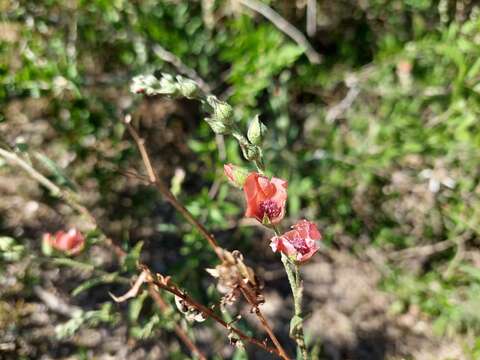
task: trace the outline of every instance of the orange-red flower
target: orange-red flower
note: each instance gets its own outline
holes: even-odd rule
[[[245,195],[247,208],[245,215],[247,217],[254,217],[262,223],[267,217],[270,223],[275,224],[281,221],[285,214],[285,206],[287,198],[287,181],[274,177],[270,179],[256,172],[249,174],[245,181],[243,188]]]
[[[48,246],[50,246],[55,249],[66,253],[70,255],[74,255],[77,254],[83,250],[85,243],[85,239],[81,232],[76,229],[72,228],[68,232],[60,231],[56,232],[55,235],[49,233],[43,234],[43,242]]]
[[[270,246],[274,252],[282,252],[294,261],[299,262],[303,262],[309,259],[318,251],[319,247],[318,241],[321,240],[321,235],[315,224],[306,220],[300,220],[291,228],[294,229],[280,236],[272,237]]]

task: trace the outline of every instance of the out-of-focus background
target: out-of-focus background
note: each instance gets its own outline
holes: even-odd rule
[[[154,165],[183,203],[209,227],[223,247],[242,250],[247,262],[264,278],[267,303],[263,309],[283,341],[288,344],[288,320],[292,312],[287,282],[279,262],[268,246],[269,233],[243,219],[243,194],[230,188],[223,176],[223,162],[243,163],[236,142],[214,136],[203,120],[201,107],[195,102],[133,96],[129,91],[130,78],[141,73],[181,73],[201,79],[212,92],[234,106],[236,119],[243,128],[257,112],[268,128],[264,155],[270,174],[289,180],[287,225],[302,217],[315,221],[323,233],[326,248],[302,269],[306,284],[307,334],[316,359],[480,359],[480,165],[480,7],[475,0],[366,0],[344,1],[271,0],[263,2],[306,37],[312,48],[308,51],[289,37],[290,28],[278,28],[252,0],[144,1],[103,0],[27,1],[0,0],[0,134],[4,143],[33,155],[32,162],[54,182],[75,189],[109,235],[129,249],[139,249],[143,243],[142,260],[169,275],[206,304],[213,298],[213,281],[202,269],[216,263],[213,255],[199,235],[153,190],[124,175],[123,170],[139,167],[139,156],[120,120],[130,112],[153,155]],[[146,296],[114,306],[107,292],[122,293],[129,285],[106,279],[78,287],[91,277],[91,269],[51,262],[41,251],[41,234],[73,226],[85,228],[83,219],[18,169],[0,161],[0,359],[188,359],[164,314],[158,314]],[[198,323],[191,334],[210,358],[244,358],[229,345],[221,330]],[[91,264],[105,272],[118,272],[114,257],[100,247],[88,249]],[[249,359],[268,359],[266,355],[249,348]]]

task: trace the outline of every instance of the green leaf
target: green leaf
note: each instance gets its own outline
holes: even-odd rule
[[[0,259],[7,261],[18,261],[23,255],[25,250],[23,245],[17,243],[15,239],[10,237],[2,236],[0,238]]]
[[[91,264],[85,263],[68,258],[63,257],[61,258],[55,258],[51,261],[55,264],[67,266],[82,269],[80,270],[93,271],[95,268],[95,266]]]
[[[132,271],[136,270],[137,265],[140,258],[141,252],[143,245],[143,241],[139,241],[129,252],[125,258],[124,261],[123,266],[126,272],[127,271]]]
[[[258,113],[252,120],[249,126],[247,134],[247,137],[250,142],[255,145],[260,145],[263,141],[267,128],[261,121],[260,121]]]
[[[132,328],[132,336],[133,336],[139,339],[145,339],[150,337],[156,328],[160,325],[161,325],[161,320],[158,314],[153,314],[155,315],[151,316],[148,322],[142,326]]]
[[[129,302],[129,309],[128,313],[129,319],[131,323],[136,323],[137,321],[142,308],[145,300],[148,295],[148,292],[144,291],[143,292]]]
[[[304,319],[297,315],[294,315],[291,320],[290,323],[290,336],[293,337],[294,337],[297,331],[298,327],[302,324],[303,320]]]
[[[72,292],[72,296],[76,296],[81,293],[91,288],[100,284],[111,283],[116,282],[118,279],[118,273],[114,272],[90,279],[84,282],[73,290]]]

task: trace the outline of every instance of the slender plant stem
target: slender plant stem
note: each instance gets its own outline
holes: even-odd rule
[[[296,264],[292,264],[295,273],[296,281],[296,295],[294,295],[294,299],[295,315],[299,321],[296,325],[296,341],[299,346],[302,358],[306,360],[308,359],[308,351],[305,339],[303,324],[303,310],[302,312],[303,304],[303,282],[300,275],[299,266]]]
[[[141,155],[150,183],[154,185],[165,198],[192,226],[196,228],[207,241],[219,259],[223,262],[223,251],[218,245],[214,237],[176,198],[175,196],[161,180],[153,167],[144,141],[130,123],[130,118],[126,118],[125,123],[126,127],[136,144]],[[265,331],[266,331],[276,348],[276,352],[284,359],[289,359],[285,351],[276,337],[266,319],[263,315],[260,309],[257,306],[255,313]],[[245,297],[248,302],[250,302],[249,298]]]
[[[239,2],[243,5],[260,14],[270,21],[281,31],[287,35],[301,47],[305,49],[305,53],[309,60],[313,64],[318,64],[322,61],[322,57],[313,47],[302,32],[297,29],[284,18],[266,4],[258,0],[240,0]]]
[[[177,335],[182,341],[189,349],[192,354],[197,356],[201,360],[207,360],[206,356],[198,349],[194,342],[190,339],[185,331],[179,324],[175,324],[174,330]],[[155,286],[149,283],[148,290],[151,297],[155,302],[159,308],[161,312],[166,312],[169,310],[170,306],[162,297],[158,291],[156,291]]]
[[[167,283],[159,281],[152,276],[151,283],[162,289],[167,291],[177,296],[202,313],[214,320],[228,330],[238,335],[241,339],[257,346],[268,352],[278,355],[281,358],[285,360],[289,360],[289,357],[285,355],[275,347],[268,346],[267,344],[247,335],[241,331],[225,321],[211,309],[199,303],[182,291],[176,286],[171,283]]]
[[[242,294],[252,307],[254,312],[274,344],[279,351],[282,358],[289,358],[279,341],[276,337],[271,327],[257,305],[255,299],[252,299],[252,296],[248,288],[244,284],[240,283],[240,287]]]
[[[305,340],[303,326],[302,306],[303,294],[303,283],[300,276],[299,266],[291,261],[289,259],[285,254],[281,253],[281,260],[284,266],[292,293],[294,302],[294,316],[291,321],[290,326],[290,336],[293,337],[297,344],[297,357],[304,360],[308,360],[308,351]],[[274,225],[271,226],[277,236],[280,236],[280,230]]]
[[[222,252],[215,239],[202,224],[198,222],[192,214],[178,201],[174,195],[160,179],[153,167],[148,153],[145,146],[144,141],[130,123],[127,119],[125,122],[126,127],[136,144],[141,156],[148,175],[149,182],[154,185],[165,198],[190,224],[196,228],[207,241],[214,251],[219,259],[223,260]]]
[[[302,311],[303,289],[303,283],[300,277],[299,266],[291,262],[286,255],[282,253],[281,258],[283,264],[288,278],[292,293],[294,302],[294,316],[292,319],[290,326],[290,334],[295,340],[297,344],[297,353],[300,354],[300,358],[304,360],[308,360],[308,352],[304,336]]]

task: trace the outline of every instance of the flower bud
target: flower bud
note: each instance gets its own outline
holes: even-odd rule
[[[156,94],[171,95],[175,95],[178,91],[177,84],[174,78],[169,74],[162,74],[162,76],[159,82],[159,87],[156,92]],[[147,93],[148,95],[148,90]]]
[[[67,253],[69,255],[75,255],[82,251],[84,247],[85,243],[85,239],[82,233],[80,233],[77,229],[72,228],[68,232],[60,231],[56,232],[55,235],[48,233],[44,234],[42,239],[43,243],[44,251],[48,254],[52,248],[59,251]]]
[[[181,95],[189,99],[190,99],[194,98],[197,93],[199,89],[198,84],[194,81],[190,79],[185,78],[181,76],[177,76],[176,79],[178,84],[177,85],[178,90]]]
[[[257,115],[256,115],[250,124],[247,133],[247,137],[250,142],[255,145],[259,145],[263,142],[264,135],[267,129],[265,125],[259,120],[259,116]]]
[[[227,126],[231,126],[233,122],[233,108],[227,103],[219,100],[214,96],[211,95],[207,97],[207,103],[212,107],[213,111],[213,115],[212,117],[221,122]]]
[[[251,161],[258,160],[261,156],[261,150],[257,145],[247,144],[244,146],[242,146],[242,151],[244,156],[246,160]]]
[[[137,76],[132,79],[132,84],[130,89],[133,93],[150,95],[159,95],[157,94],[172,95],[177,92],[177,85],[175,81],[171,75],[167,74],[162,74],[162,78],[159,80],[153,75],[141,75]]]
[[[213,117],[208,117],[204,119],[209,125],[215,134],[224,135],[229,134],[231,129],[222,122]]]
[[[230,164],[225,164],[224,167],[224,171],[230,183],[234,186],[238,188],[243,188],[243,186],[248,176],[248,171],[240,167]]]

